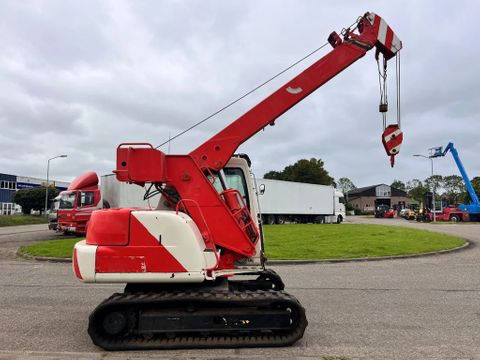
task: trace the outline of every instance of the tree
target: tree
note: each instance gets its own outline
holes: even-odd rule
[[[450,204],[457,204],[461,193],[465,191],[465,186],[462,177],[458,175],[450,175],[443,178],[443,188],[445,189],[448,200]]]
[[[44,210],[46,189],[45,187],[40,187],[36,188],[19,190],[13,194],[13,202],[21,206],[23,214],[30,214],[31,210],[37,210],[42,212]],[[51,200],[58,196],[59,192],[56,188],[49,187],[48,198],[48,205]]]
[[[406,189],[406,184],[400,180],[395,179],[391,184],[390,186],[396,189],[402,190],[405,191]]]
[[[424,183],[426,188],[433,193],[437,193],[440,188],[444,187],[444,178],[440,175],[433,175],[425,179]]]
[[[480,176],[475,176],[471,181],[472,186],[475,192],[480,199]],[[460,200],[462,203],[469,204],[472,200],[469,194],[465,191],[460,197]]]
[[[414,179],[412,180],[407,182],[406,186],[406,190],[407,190],[409,196],[419,202],[423,201],[424,194],[429,190],[427,189],[419,179]]]
[[[346,194],[347,192],[351,190],[356,189],[356,187],[350,179],[345,177],[338,179],[337,188],[342,191],[342,193]]]
[[[324,162],[320,159],[311,158],[310,160],[304,159],[298,160],[295,164],[287,166],[281,171],[269,171],[264,176],[265,179],[272,179],[307,183],[329,185],[334,185],[335,183],[333,178],[329,176],[328,171],[324,169]]]

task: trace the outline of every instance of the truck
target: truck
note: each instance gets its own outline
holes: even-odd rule
[[[60,195],[58,195],[58,196],[54,198],[51,204],[49,213],[48,214],[48,226],[49,230],[53,230],[56,231],[58,226],[58,212],[60,201]]]
[[[58,232],[71,233],[81,237],[86,234],[88,222],[93,211],[104,208],[136,207],[139,208],[156,208],[159,198],[159,194],[147,199],[144,198],[146,189],[142,186],[120,182],[111,174],[101,176],[100,181],[98,176],[93,170],[80,175],[74,179],[66,191],[61,192],[54,202],[57,208],[56,215],[57,225],[48,227]]]
[[[124,292],[115,293],[97,306],[89,317],[88,332],[94,344],[106,350],[134,350],[188,348],[290,346],[302,338],[308,323],[304,308],[296,298],[285,291],[285,284],[279,275],[267,268],[255,187],[249,163],[244,157],[234,155],[239,146],[251,137],[275,122],[280,116],[363,56],[374,47],[386,70],[387,61],[394,58],[403,44],[380,16],[368,11],[340,34],[331,33],[327,40],[333,49],[258,104],[187,154],[168,154],[147,143],[123,143],[117,146],[115,173],[117,180],[147,187],[146,199],[157,192],[162,196],[158,208],[145,210],[136,208],[104,209],[92,211],[85,240],[76,243],[73,252],[73,270],[76,277],[86,283],[125,283]],[[403,138],[400,125],[384,126],[382,141],[392,164]]]
[[[136,207],[141,208],[156,208],[160,199],[159,194],[145,199],[144,197],[147,190],[143,187],[118,181],[114,174],[101,175],[99,182],[98,177],[93,171],[81,175],[75,179],[67,190],[62,192],[54,201],[56,210],[51,212],[49,218],[49,229],[81,236],[85,235],[90,216],[93,211],[104,208]],[[259,201],[262,223],[267,224],[282,224],[286,222],[305,223],[341,223],[345,218],[345,201],[342,193],[331,186],[265,179],[255,179],[260,193]],[[60,222],[57,226],[57,210],[60,215]],[[80,179],[90,178],[92,179],[87,182]],[[73,203],[67,199],[75,197]]]
[[[432,208],[433,210],[433,196],[432,192],[425,192],[423,198],[423,203],[416,217],[417,221],[429,222],[436,221],[447,221],[454,222],[465,221],[469,221],[469,215],[466,211],[459,208],[455,206],[441,206],[441,211],[435,210],[435,217]]]
[[[468,214],[468,219],[471,221],[480,221],[480,202],[461,160],[457,150],[452,142],[449,142],[445,148],[440,147],[434,148],[435,150],[431,156],[432,158],[439,157],[444,157],[450,151],[464,182],[466,188],[470,198],[471,199],[470,204],[459,204],[458,209],[463,212]]]
[[[263,224],[282,224],[286,222],[305,223],[341,223],[345,218],[345,202],[343,194],[332,186],[268,179],[255,179],[259,190],[259,209],[261,213]]]

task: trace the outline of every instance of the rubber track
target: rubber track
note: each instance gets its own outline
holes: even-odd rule
[[[96,345],[106,350],[135,350],[158,349],[205,348],[270,347],[289,346],[302,338],[306,327],[308,323],[306,318],[304,309],[295,297],[283,291],[267,290],[269,291],[256,290],[258,291],[175,291],[155,293],[116,293],[98,305],[90,317],[88,332]],[[182,336],[178,334],[174,338],[160,337],[146,337],[137,334],[131,335],[121,335],[116,338],[103,334],[96,326],[100,321],[95,317],[99,316],[110,307],[116,307],[134,308],[138,311],[145,308],[161,307],[163,303],[171,303],[174,302],[200,302],[204,304],[209,304],[213,307],[217,305],[250,306],[267,306],[277,303],[288,304],[288,307],[293,309],[297,316],[294,320],[295,326],[287,333],[283,332],[278,334],[261,334],[257,333],[247,334],[243,328],[242,333],[237,335],[227,334],[214,334],[203,336]]]

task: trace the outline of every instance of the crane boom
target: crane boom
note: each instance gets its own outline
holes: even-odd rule
[[[258,236],[258,230],[254,230],[251,225],[240,224],[238,218],[242,218],[244,223],[254,223],[247,211],[236,212],[232,209],[245,208],[235,199],[236,195],[229,191],[220,177],[224,191],[220,195],[211,182],[212,174],[223,169],[239,145],[271,123],[282,114],[357,60],[374,47],[387,60],[393,57],[402,47],[402,43],[382,18],[372,12],[368,12],[358,19],[356,28],[342,31],[343,38],[334,32],[330,34],[328,41],[334,49],[231,124],[187,155],[170,155],[153,148],[150,144],[140,144],[143,148],[135,147],[139,144],[121,144],[117,150],[117,166],[115,172],[118,180],[138,184],[153,183],[159,186],[166,185],[175,189],[181,199],[187,199],[190,205],[202,210],[198,217],[192,216],[197,224],[205,224],[204,232],[209,241],[233,252],[234,256],[252,256],[255,252],[255,247]],[[237,220],[232,213],[237,213]]]
[[[334,49],[316,62],[225,128],[190,153],[199,166],[217,170],[222,168],[240,145],[268,125],[273,123],[277,118],[366,54],[366,52],[374,47],[388,59],[394,56],[401,48],[402,44],[384,20],[374,13],[366,13],[358,22],[359,35],[349,29],[345,31],[343,39],[333,31],[328,40]]]
[[[462,177],[466,187],[468,193],[471,199],[471,205],[477,207],[476,213],[480,212],[480,202],[466,171],[460,158],[457,150],[452,142],[449,142],[447,146],[442,151],[441,147],[436,149],[438,150],[432,155],[433,159],[435,157],[445,156],[450,151]],[[459,206],[461,209],[462,205]]]

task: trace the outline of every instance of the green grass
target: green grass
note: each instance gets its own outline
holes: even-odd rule
[[[5,216],[0,216],[0,227],[11,226],[21,225],[40,224],[48,223],[48,219],[44,216],[24,215],[3,215]]]
[[[18,251],[20,255],[34,256],[49,257],[70,258],[72,256],[73,248],[76,242],[82,240],[78,238],[73,238],[71,239],[47,240],[20,247]]]
[[[439,233],[401,227],[363,224],[328,224],[322,225],[306,224],[296,225],[276,225],[264,226],[266,256],[270,259],[327,259],[373,257],[399,255],[414,254],[442,250],[457,247],[465,243],[463,239]]]
[[[331,259],[386,256],[422,253],[453,248],[466,243],[463,239],[435,232],[393,226],[354,224],[326,224],[322,225],[306,224],[290,225],[270,225],[264,226],[266,254],[269,259],[293,259],[297,260],[320,259]],[[74,238],[75,239],[48,240],[21,247],[18,253],[34,256],[56,257],[67,258],[71,257],[74,244],[82,239]]]

